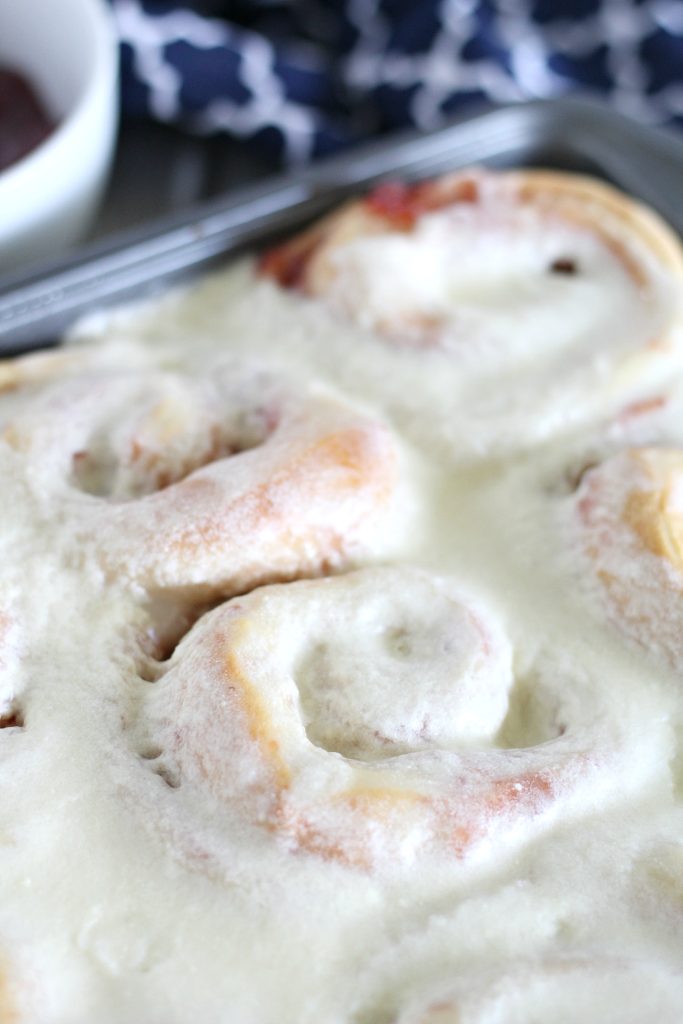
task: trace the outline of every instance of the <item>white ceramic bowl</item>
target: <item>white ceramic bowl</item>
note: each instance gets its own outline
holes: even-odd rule
[[[50,136],[28,155],[0,173],[0,271],[12,271],[27,262],[53,256],[83,236],[92,221],[106,181],[112,157],[117,119],[118,93],[118,47],[112,18],[106,0],[0,0],[0,66],[20,72],[29,80],[57,126]]]

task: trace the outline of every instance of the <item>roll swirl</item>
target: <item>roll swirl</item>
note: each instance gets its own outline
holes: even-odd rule
[[[0,441],[20,461],[47,518],[68,518],[72,558],[90,558],[110,577],[131,581],[149,589],[185,589],[200,597],[238,592],[267,580],[286,579],[333,569],[377,542],[386,527],[398,484],[398,448],[388,428],[316,385],[298,386],[263,368],[224,362],[202,376],[166,371],[93,371],[46,384],[3,423]]]
[[[631,315],[638,314],[643,344],[667,345],[672,322],[652,316],[658,298],[667,307],[657,274],[669,275],[679,286],[683,278],[683,257],[673,233],[649,211],[609,187],[579,176],[541,171],[499,172],[466,171],[417,185],[383,184],[366,198],[352,202],[301,235],[266,253],[261,262],[261,271],[283,285],[323,300],[336,312],[369,328],[392,343],[448,349],[467,359],[492,356],[499,363],[522,359],[533,349],[549,347],[558,354],[565,345],[580,347],[602,335],[601,346],[627,342],[613,337],[614,294],[633,302]],[[621,330],[629,325],[619,317]]]
[[[599,610],[625,635],[661,661],[677,666],[683,652],[680,626],[683,613],[683,433],[680,426],[683,398],[680,382],[673,382],[669,388],[654,393],[645,401],[625,407],[617,417],[609,419],[583,452],[580,444],[574,461],[578,468],[564,521],[565,537],[578,551],[582,570],[582,590]]]
[[[427,444],[445,440],[460,458],[516,449],[598,419],[630,400],[636,400],[683,366],[683,257],[677,237],[655,214],[606,185],[575,175],[532,170],[509,172],[474,170],[415,185],[382,184],[366,198],[352,202],[296,238],[264,254],[260,273],[290,293],[331,323],[330,331],[345,332],[351,353],[364,346],[369,364],[379,364],[384,350],[387,374],[410,371],[433,410]],[[417,420],[422,410],[400,383],[391,399],[401,418]]]
[[[180,644],[146,697],[139,727],[142,747],[158,751],[164,772],[201,803],[223,807],[229,819],[249,823],[273,837],[284,850],[307,853],[367,870],[402,868],[425,854],[457,863],[482,846],[501,851],[550,824],[561,807],[567,813],[620,787],[624,753],[617,726],[605,723],[593,695],[588,713],[576,680],[573,694],[547,693],[541,680],[533,693],[549,722],[542,741],[509,750],[503,738],[512,700],[511,648],[495,616],[451,582],[410,567],[366,569],[343,577],[264,588],[229,602],[203,617]],[[629,751],[633,774],[639,762],[636,743]]]

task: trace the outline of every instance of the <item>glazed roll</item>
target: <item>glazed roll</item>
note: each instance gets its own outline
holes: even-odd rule
[[[290,242],[161,299],[90,319],[62,350],[0,363],[0,1016],[18,1024],[188,1024],[482,1024],[677,1021],[681,1018],[682,735],[683,458],[680,246],[658,218],[604,184],[553,172],[474,170],[415,186],[385,184]],[[257,48],[246,71],[263,70]]]
[[[199,600],[216,593],[232,594],[269,580],[293,578],[337,569],[376,546],[378,553],[391,535],[400,477],[398,446],[388,426],[322,387],[295,383],[260,366],[226,361],[205,375],[158,370],[94,369],[34,386],[35,361],[28,361],[23,382],[17,370],[23,403],[7,415],[0,438],[30,482],[35,499],[49,521],[63,520],[71,541],[66,550],[72,565],[82,558],[100,567],[108,579],[128,580],[149,590],[185,590]]]
[[[561,520],[562,543],[577,551],[585,598],[629,638],[655,658],[676,667],[683,652],[681,629],[683,618],[683,436],[679,419],[683,408],[680,385],[675,385],[654,395],[647,401],[628,406],[592,440],[586,454],[576,453],[568,507]]]
[[[222,806],[225,819],[260,829],[283,851],[309,855],[382,875],[409,869],[423,856],[455,864],[482,850],[500,856],[564,816],[621,799],[624,761],[636,786],[652,771],[643,742],[633,736],[625,709],[613,717],[578,672],[573,680],[543,669],[527,689],[512,674],[512,649],[495,614],[447,579],[406,567],[368,569],[334,579],[269,587],[231,601],[203,617],[181,642],[170,660],[144,673],[153,680],[137,726],[138,747],[154,770],[196,808]],[[522,731],[535,715],[539,720],[536,739],[524,743]],[[523,727],[515,708],[520,700],[525,709]]]
[[[363,335],[368,346],[385,345],[402,350],[395,360],[413,373],[423,374],[437,413],[441,403],[453,429],[442,428],[458,451],[484,453],[517,447],[593,419],[682,365],[681,302],[683,263],[679,241],[656,215],[604,184],[580,176],[542,171],[491,172],[467,171],[418,185],[384,184],[263,257],[260,271],[283,287],[303,294]],[[402,409],[411,407],[410,394],[403,394]],[[433,377],[444,377],[442,393]]]

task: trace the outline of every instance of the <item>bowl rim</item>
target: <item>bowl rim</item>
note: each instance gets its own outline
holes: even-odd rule
[[[118,40],[113,13],[105,0],[79,0],[85,16],[89,19],[93,34],[94,52],[91,74],[87,78],[75,103],[66,115],[60,119],[50,133],[32,150],[0,172],[0,197],[20,184],[22,177],[40,172],[40,165],[49,163],[53,155],[66,145],[76,126],[86,114],[95,96],[115,86],[118,68]]]

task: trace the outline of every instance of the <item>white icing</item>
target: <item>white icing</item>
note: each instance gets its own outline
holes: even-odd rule
[[[45,1024],[232,1022],[236,1024],[451,1024],[453,1003],[467,1022],[678,1019],[681,996],[681,683],[678,671],[625,642],[580,588],[565,477],[590,450],[618,450],[632,426],[593,427],[602,403],[617,408],[639,393],[622,362],[642,357],[651,326],[670,318],[672,282],[653,271],[652,300],[625,286],[624,270],[579,230],[520,242],[516,221],[505,260],[474,223],[462,237],[475,258],[468,275],[450,273],[462,255],[435,214],[417,236],[415,254],[387,237],[346,256],[363,274],[365,325],[350,326],[322,305],[255,279],[249,262],[162,300],[85,323],[63,355],[29,361],[25,385],[0,394],[0,714],[21,713],[16,724],[0,730],[0,1019]],[[164,552],[162,514],[145,524],[124,518],[139,501],[158,509],[159,472],[179,481],[233,440],[264,452],[263,394],[289,392],[291,379],[331,432],[350,421],[370,432],[377,460],[390,459],[389,498],[373,492],[369,505],[343,504],[339,530],[355,542],[325,565],[302,544],[280,575],[370,569],[326,583],[283,584],[243,603],[252,615],[205,607],[244,579],[224,570],[242,544],[201,560]],[[359,828],[370,850],[365,860],[305,847],[295,828],[277,833],[250,736],[239,724],[245,708],[221,691],[228,653],[241,652],[274,723],[278,749],[295,776],[296,807],[315,807],[318,833],[332,836],[341,819],[321,798],[357,777],[465,800],[501,778],[523,789],[518,770],[560,771],[541,807],[504,793],[479,813],[477,843],[434,843],[434,819],[410,812],[395,831],[391,819]],[[455,328],[445,351],[394,347],[372,337],[366,328],[397,308],[392,280],[405,305],[419,300],[442,314],[455,294],[483,354],[452,360],[463,339]],[[559,278],[543,289],[533,276],[571,244],[579,265],[597,268],[590,282]],[[202,643],[224,614],[247,632],[226,651]],[[152,596],[138,569],[150,552],[161,553]],[[583,425],[577,436],[533,446],[571,423]],[[683,362],[674,344],[653,373]],[[505,449],[512,453],[504,465],[472,457]],[[238,385],[226,366],[252,367]],[[225,471],[221,459],[205,470],[208,480]],[[313,501],[319,521],[336,509]],[[112,561],[128,551],[123,573]],[[549,349],[543,338],[560,321]],[[296,515],[312,511],[293,498]]]
[[[432,344],[446,349],[470,372],[493,365],[502,371],[533,360],[550,361],[570,346],[573,361],[599,337],[602,357],[615,348],[626,350],[656,334],[660,327],[658,306],[635,285],[625,266],[598,235],[560,220],[548,225],[548,214],[525,207],[511,213],[509,204],[493,201],[480,207],[465,204],[423,216],[411,233],[373,236],[344,243],[332,256],[334,272],[327,295],[331,305],[358,320],[362,325],[410,341],[412,317],[434,321]],[[566,260],[572,264],[572,273],[553,272],[553,262]]]

